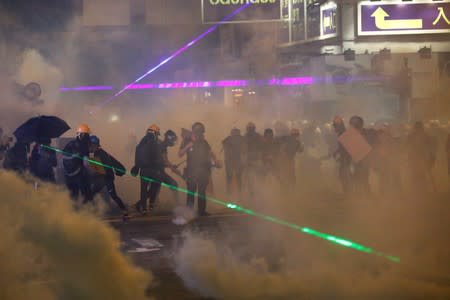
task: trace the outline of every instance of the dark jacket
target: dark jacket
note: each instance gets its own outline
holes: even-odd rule
[[[247,133],[244,137],[244,151],[246,158],[247,164],[251,164],[258,161],[261,161],[262,149],[262,139],[261,135],[255,132],[253,133]]]
[[[16,142],[13,147],[9,148],[6,153],[4,158],[3,167],[7,170],[22,172],[26,170],[28,164],[27,159],[27,155],[29,151],[29,145],[25,143],[20,142]]]
[[[236,170],[242,169],[242,156],[244,143],[244,139],[240,134],[235,136],[229,136],[222,141],[224,151],[225,163],[226,168],[230,168]]]
[[[97,170],[97,175],[101,175],[105,176],[106,181],[114,181],[115,175],[119,176],[123,176],[126,172],[125,167],[116,159],[111,155],[101,148],[98,148],[93,154],[93,160],[97,161],[105,166],[91,164],[92,169]]]
[[[158,144],[158,140],[151,134],[147,134],[147,135],[143,137],[139,144],[137,145],[135,155],[135,166],[139,169],[153,169],[157,168],[157,161],[159,150]]]
[[[70,177],[78,175],[84,168],[84,163],[83,158],[89,156],[89,151],[88,144],[83,142],[77,139],[71,141],[66,145],[64,149],[63,164],[65,175]]]
[[[46,181],[50,181],[54,182],[55,180],[54,168],[57,166],[57,160],[55,151],[45,148],[44,148],[37,144],[33,149],[31,154],[30,163],[30,171],[33,175],[42,180]]]
[[[211,159],[211,148],[208,142],[204,139],[194,141],[192,148],[188,150],[187,155],[186,167],[185,174],[187,178],[191,178],[195,180],[201,178],[209,177],[211,173],[211,166],[212,168]]]

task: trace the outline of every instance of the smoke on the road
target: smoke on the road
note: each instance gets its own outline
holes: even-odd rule
[[[0,232],[2,239],[0,246],[0,299],[9,300],[93,299],[146,299],[146,290],[152,278],[150,274],[136,267],[119,250],[120,242],[118,234],[96,217],[87,212],[74,210],[72,203],[67,194],[54,187],[42,187],[35,191],[32,186],[10,173],[0,172],[0,189],[2,193],[0,204]]]
[[[356,241],[383,252],[400,257],[401,263],[397,264],[376,256],[341,247],[265,221],[259,221],[252,217],[246,217],[235,225],[223,225],[218,234],[209,234],[187,231],[184,237],[184,242],[175,252],[174,258],[177,272],[183,279],[186,285],[204,295],[224,299],[415,299],[446,299],[450,297],[450,281],[448,263],[450,259],[448,231],[450,211],[444,200],[449,195],[437,196],[425,202],[425,198],[397,198],[376,196],[345,200],[327,190],[326,179],[322,177],[320,191],[307,186],[308,182],[305,174],[301,177],[304,182],[295,197],[275,195],[259,198],[257,203],[247,204],[250,208],[289,220],[295,223]],[[268,188],[261,187],[267,195]]]

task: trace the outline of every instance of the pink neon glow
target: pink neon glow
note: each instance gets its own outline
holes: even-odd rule
[[[127,87],[128,90],[162,89],[198,88],[227,87],[241,87],[266,85],[273,86],[286,86],[309,85],[314,83],[313,77],[289,77],[285,78],[275,78],[268,80],[255,81],[245,80],[233,80],[209,81],[181,82],[146,84],[134,84]],[[109,86],[86,86],[84,87],[67,88],[67,87],[60,88],[60,92],[77,91],[109,90],[113,88]]]

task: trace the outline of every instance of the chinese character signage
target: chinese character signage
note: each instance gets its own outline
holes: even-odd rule
[[[412,2],[390,1],[370,2],[368,1],[360,2],[358,6],[358,33],[360,36],[381,35],[425,34],[450,33],[450,0],[439,1],[423,0],[417,0]]]
[[[282,0],[202,0],[202,17],[204,23],[215,23],[219,22],[242,6],[248,3],[252,3],[229,21],[226,23],[236,23],[262,21],[280,21],[282,17],[282,9],[281,11]]]
[[[322,5],[320,9],[321,11],[321,37],[323,38],[336,37],[338,32],[337,27],[337,7],[336,3],[332,2],[329,2],[329,3]]]

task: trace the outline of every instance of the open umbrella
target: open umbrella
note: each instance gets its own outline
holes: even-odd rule
[[[59,137],[70,129],[70,126],[63,120],[55,116],[39,116],[30,119],[20,126],[15,130],[14,135],[19,141],[28,142],[39,142],[40,139],[50,139]]]

